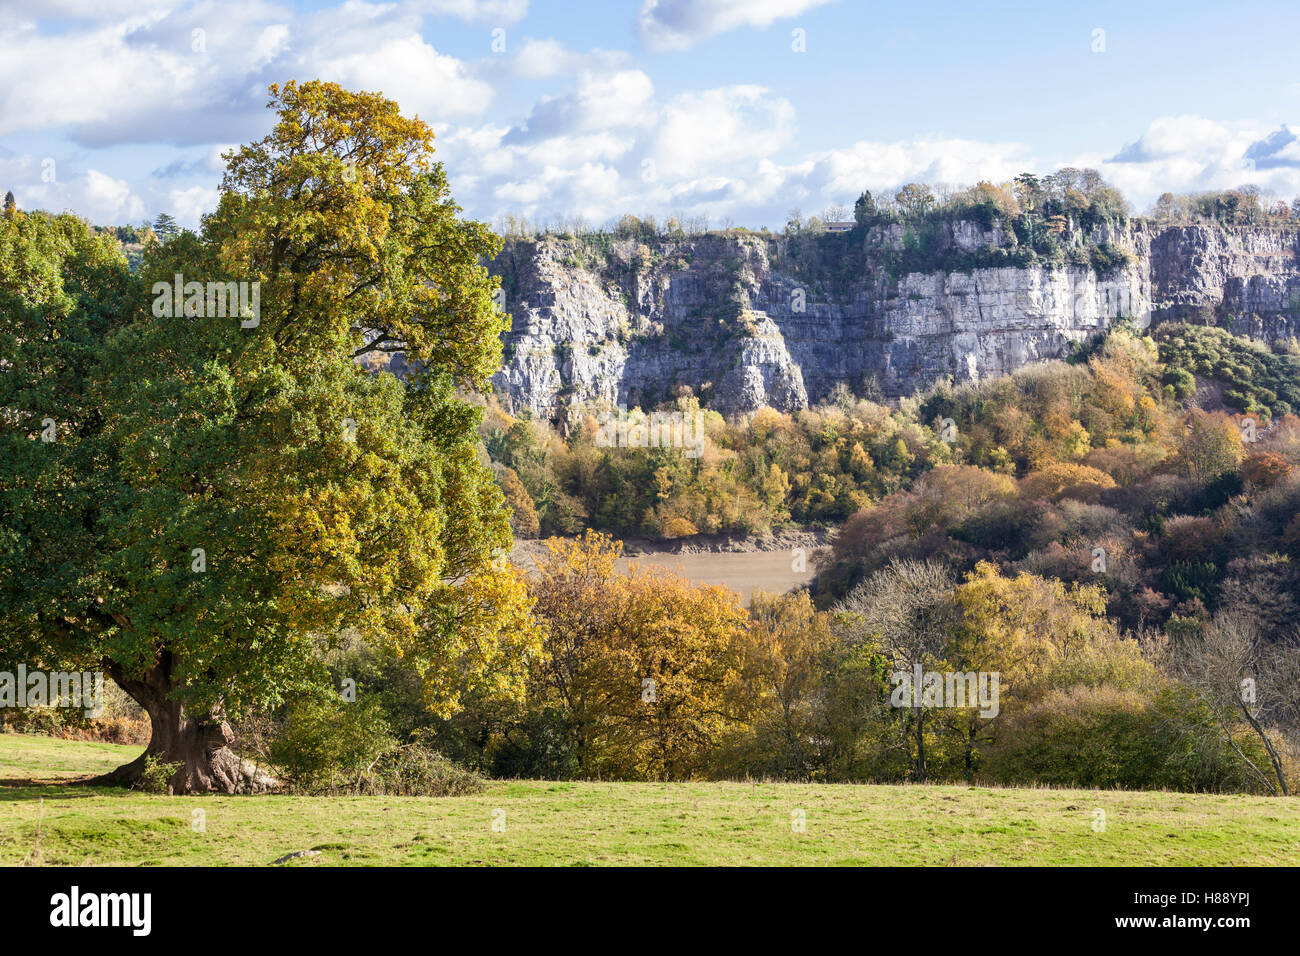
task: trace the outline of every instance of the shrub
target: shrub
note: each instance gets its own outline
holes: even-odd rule
[[[1218,575],[1218,568],[1213,562],[1197,561],[1180,561],[1169,565],[1162,574],[1161,584],[1162,590],[1183,600],[1198,600],[1205,604],[1211,604],[1214,596],[1215,585]]]
[[[1263,489],[1267,489],[1290,476],[1292,469],[1291,464],[1279,455],[1269,452],[1263,452],[1246,457],[1242,466],[1243,479],[1248,484]]]
[[[1100,275],[1104,275],[1128,264],[1131,260],[1131,256],[1123,249],[1108,242],[1104,242],[1090,248],[1090,259],[1093,269]]]
[[[372,795],[446,797],[458,796],[480,792],[485,785],[478,775],[448,760],[436,751],[420,743],[411,743],[385,752],[362,774],[356,788],[360,793]]]
[[[1012,732],[1000,735],[998,745],[989,752],[987,770],[999,783],[1044,783],[1053,785],[1098,788],[1121,787],[1139,789],[1151,786],[1157,774],[1162,756],[1151,745],[1148,729],[1150,702],[1142,693],[1106,687],[1093,688],[1078,686],[1051,692],[1016,717]]]
[[[181,762],[161,762],[153,754],[145,756],[144,767],[137,787],[147,793],[165,793],[169,792],[170,781],[181,766]]]
[[[1017,716],[989,752],[986,767],[989,778],[1006,785],[1031,783],[1094,788],[1259,791],[1261,786],[1247,775],[1244,763],[1218,735],[1212,721],[1182,687],[1172,686],[1152,695],[1109,687],[1073,687],[1052,691]],[[1240,735],[1234,742],[1256,758],[1263,756],[1248,738]]]
[[[338,700],[311,698],[291,705],[282,726],[269,745],[266,757],[278,777],[289,789],[299,792],[311,792],[336,789],[340,786],[354,787],[380,756],[398,746],[376,701],[349,703]]]

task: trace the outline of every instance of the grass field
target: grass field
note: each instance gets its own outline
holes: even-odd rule
[[[66,781],[70,775],[104,771],[136,755],[138,748],[0,734],[0,864],[105,865],[265,865],[290,852],[316,849],[319,854],[286,865],[609,865],[614,864],[927,865],[1300,865],[1300,800],[1106,791],[999,789],[958,786],[891,786],[711,783],[672,784],[497,782],[481,795],[456,798],[167,797],[89,787]],[[1094,830],[1095,810],[1105,811],[1105,829]],[[795,811],[802,811],[806,830],[795,833]],[[493,831],[494,819],[504,822],[504,832]]]

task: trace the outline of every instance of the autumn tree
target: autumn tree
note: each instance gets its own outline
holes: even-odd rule
[[[511,529],[517,536],[525,538],[537,538],[540,526],[536,509],[531,498],[514,470],[502,465],[494,464],[494,472],[502,489],[505,502],[511,513]]]
[[[647,779],[686,779],[703,774],[715,740],[743,723],[749,703],[736,693],[746,616],[735,594],[719,587],[697,586],[667,572],[638,565],[623,572],[616,567],[622,546],[605,535],[590,531],[577,541],[548,540],[549,554],[539,562],[538,577],[531,586],[537,618],[544,630],[543,703],[559,703],[577,756],[578,774]]]
[[[1258,489],[1265,490],[1287,479],[1293,470],[1291,464],[1280,455],[1270,452],[1262,452],[1246,457],[1242,464],[1242,475],[1246,483]]]
[[[568,749],[572,752],[580,774],[590,758],[598,701],[591,664],[615,622],[615,567],[622,554],[622,544],[603,533],[589,530],[578,540],[553,538],[546,541],[547,553],[538,563],[537,574],[529,589],[534,601],[534,613],[542,625],[543,652],[534,670],[536,691],[532,702],[539,707],[554,706],[563,717]]]
[[[503,317],[493,304],[494,283],[480,263],[497,252],[497,240],[483,224],[460,219],[425,123],[403,117],[394,102],[322,82],[290,83],[269,92],[278,121],[269,135],[229,156],[218,207],[198,235],[186,233],[148,252],[137,281],[96,246],[62,268],[70,289],[6,313],[5,357],[16,373],[1,406],[23,410],[3,456],[4,486],[32,489],[18,507],[5,510],[0,624],[26,659],[53,664],[93,660],[146,709],[154,731],[146,753],[108,778],[127,785],[140,777],[146,756],[179,764],[170,784],[177,791],[237,791],[250,783],[233,751],[226,715],[244,707],[270,705],[303,688],[318,652],[343,631],[398,649],[418,668],[430,707],[448,713],[471,691],[515,692],[534,641],[521,584],[495,564],[510,542],[508,512],[477,450],[477,412],[456,393],[483,389],[499,362]],[[405,381],[366,372],[357,361],[372,351],[405,351],[412,372]],[[245,282],[242,309],[216,308],[210,283],[231,295]],[[8,296],[31,296],[19,274],[4,284]],[[40,420],[55,420],[58,440],[40,443]],[[178,298],[170,285],[178,272],[187,284]],[[88,284],[102,296],[75,295]]]
[[[1055,500],[1065,497],[1094,501],[1100,492],[1116,486],[1115,481],[1108,474],[1090,466],[1068,463],[1053,463],[1026,476],[1021,482],[1020,491],[1024,498]]]
[[[769,755],[770,769],[788,779],[807,779],[816,758],[810,751],[819,726],[814,706],[822,688],[822,675],[828,663],[826,656],[835,639],[827,615],[815,609],[806,590],[791,594],[777,595],[757,592],[751,600],[749,625],[743,643],[742,671],[746,689],[756,708],[754,732],[763,739],[760,749]]]
[[[969,465],[938,465],[916,481],[910,505],[909,523],[918,534],[935,525],[946,526],[956,524],[989,503],[1015,498],[1017,491],[1016,483],[1012,478]]]
[[[1184,418],[1181,427],[1175,429],[1173,440],[1175,450],[1174,463],[1182,474],[1199,481],[1209,481],[1227,472],[1234,471],[1240,466],[1244,454],[1243,441],[1243,429],[1240,421],[1224,413],[1209,413],[1193,408]]]
[[[1156,671],[1144,658],[1135,642],[1121,637],[1105,616],[1104,592],[1097,586],[1068,586],[1059,580],[1022,572],[1009,578],[989,562],[980,562],[955,591],[954,599],[961,616],[948,654],[960,670],[998,674],[999,698],[996,714],[988,717],[969,710],[960,724],[965,767],[970,774],[979,748],[1024,707],[1050,691],[1081,687],[1135,691],[1150,683]]]
[[[897,191],[894,198],[906,218],[915,220],[922,217],[934,208],[936,200],[932,190],[928,185],[910,182]]]

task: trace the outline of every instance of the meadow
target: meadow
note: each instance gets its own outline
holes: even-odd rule
[[[4,733],[0,738],[0,865],[267,865],[292,852],[316,851],[283,866],[415,865],[916,865],[943,866],[1038,865],[1300,865],[1300,804],[1296,800],[1230,795],[957,786],[755,783],[643,783],[494,781],[480,794],[455,798],[240,796],[170,796],[85,786],[76,781],[133,757],[139,748]]]

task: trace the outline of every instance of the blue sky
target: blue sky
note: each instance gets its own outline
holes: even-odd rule
[[[138,222],[167,210],[189,226],[215,204],[223,148],[263,136],[270,124],[264,89],[272,80],[322,78],[385,93],[435,126],[457,200],[473,215],[492,221],[510,213],[544,221],[579,216],[593,224],[625,213],[709,216],[711,221],[779,227],[793,207],[809,215],[852,200],[863,188],[892,189],[912,179],[960,185],[1068,164],[1096,166],[1143,210],[1162,190],[1187,191],[1252,183],[1290,200],[1300,189],[1300,75],[1293,40],[1300,32],[1300,5],[1256,2],[885,3],[844,0],[396,0],[386,3],[141,0],[9,0],[0,29],[0,187],[13,189],[22,206],[73,210],[97,222]]]

